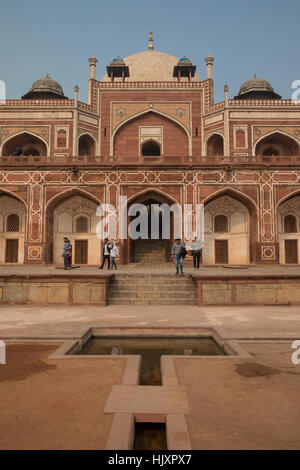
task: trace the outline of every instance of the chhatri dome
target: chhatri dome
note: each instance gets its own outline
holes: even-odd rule
[[[239,93],[234,99],[281,99],[281,96],[276,93],[269,82],[266,80],[258,77],[254,75],[255,76],[241,85]]]
[[[66,98],[64,95],[63,90],[61,86],[58,82],[54,80],[47,74],[46,76],[35,81],[32,85],[30,89],[26,94],[22,96],[22,99],[59,99]]]
[[[166,53],[155,51],[152,41],[152,35],[150,31],[150,36],[148,50],[136,53],[123,59],[126,65],[129,69],[129,77],[125,80],[130,82],[143,81],[147,82],[152,81],[178,81],[177,77],[173,77],[174,67],[177,66],[180,59],[176,57]],[[201,81],[199,76],[195,74],[191,81]],[[106,73],[101,81],[110,81],[110,79]],[[188,60],[187,58],[183,58]]]

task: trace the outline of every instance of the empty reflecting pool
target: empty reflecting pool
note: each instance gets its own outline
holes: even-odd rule
[[[162,382],[160,368],[160,357],[163,355],[180,355],[189,356],[202,355],[206,356],[219,355],[225,355],[224,351],[212,337],[168,337],[164,336],[144,337],[106,336],[108,337],[93,336],[82,348],[81,354],[88,355],[142,355],[142,367],[140,381],[140,385],[161,385]]]

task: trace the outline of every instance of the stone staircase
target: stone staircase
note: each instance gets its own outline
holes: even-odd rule
[[[111,280],[108,289],[108,305],[197,305],[197,294],[196,285],[190,275],[185,274],[184,276],[173,274],[116,274]]]

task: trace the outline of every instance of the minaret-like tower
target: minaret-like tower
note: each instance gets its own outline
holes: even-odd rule
[[[212,79],[212,67],[214,60],[215,59],[211,56],[209,56],[205,59],[207,66],[207,79]]]
[[[95,79],[95,75],[96,63],[99,61],[93,56],[91,56],[88,60],[90,64],[90,79]]]

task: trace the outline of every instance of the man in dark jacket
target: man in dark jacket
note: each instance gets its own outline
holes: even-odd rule
[[[171,253],[172,258],[172,260],[175,255],[176,273],[177,274],[179,274],[179,264],[180,266],[180,270],[182,275],[184,274],[183,271],[183,265],[184,253],[186,253],[185,245],[184,244],[181,240],[182,239],[176,239],[176,240],[173,244]]]
[[[107,260],[108,266],[108,271],[110,268],[110,253],[112,246],[112,244],[110,244],[107,238],[104,241],[104,243],[102,253],[102,265],[97,269],[103,269],[105,263]]]

